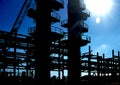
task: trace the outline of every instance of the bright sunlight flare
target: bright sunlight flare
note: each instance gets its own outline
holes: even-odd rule
[[[98,24],[102,21],[101,20],[98,16],[96,19],[96,23]]]
[[[105,15],[107,12],[108,14],[110,10],[112,5],[112,0],[85,0],[86,8],[93,14],[97,15],[98,16]]]

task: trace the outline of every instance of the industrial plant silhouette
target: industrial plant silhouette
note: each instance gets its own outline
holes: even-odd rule
[[[64,9],[64,0],[38,0],[34,1],[30,0],[25,0],[25,1],[12,28],[10,32],[0,30],[0,77],[1,85],[3,81],[3,84],[8,83],[14,85],[41,85],[39,84],[48,85],[86,85],[90,84],[99,85],[103,84],[106,85],[111,85],[111,83],[114,83],[119,84],[120,74],[120,52],[118,52],[118,56],[114,55],[114,50],[112,50],[112,57],[107,58],[106,59],[104,54],[99,56],[99,52],[93,55],[91,51],[91,46],[88,47],[88,52],[86,53],[81,53],[80,48],[86,46],[89,42],[90,44],[91,40],[90,37],[85,34],[88,32],[88,27],[84,22],[89,16],[90,18],[90,13],[85,7],[83,0],[68,0],[68,19],[64,21],[62,21],[61,22],[59,14],[55,11],[59,11],[60,9]],[[34,19],[36,22],[36,27],[32,27],[28,29],[28,35],[20,34],[18,32],[19,29],[23,19],[24,19],[24,16],[28,16],[30,18]],[[51,25],[56,23],[61,23],[61,28],[57,27],[54,27]],[[58,72],[57,76],[52,76],[51,78],[51,72]],[[86,75],[82,77],[82,73],[86,73]],[[65,69],[67,72],[67,76],[65,76]],[[67,32],[63,30],[67,28]],[[24,50],[24,52],[18,51],[20,50]]]

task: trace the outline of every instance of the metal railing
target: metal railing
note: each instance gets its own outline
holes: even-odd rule
[[[35,9],[33,10],[37,10],[37,5],[36,1],[32,1],[31,6],[30,4],[30,8]]]
[[[82,10],[86,9],[86,3],[85,5],[84,0],[80,0],[80,7]]]
[[[84,27],[84,28],[88,29],[88,25],[82,20],[80,22],[80,26]]]
[[[91,38],[87,35],[81,35],[83,41],[84,40],[91,41]]]
[[[37,27],[30,27],[28,30],[28,35],[30,35],[34,33],[35,33],[35,28]]]
[[[51,12],[51,16],[59,20],[60,20],[60,16],[56,11],[52,11],[54,12]]]
[[[88,14],[86,15],[90,16],[90,11],[87,9],[86,9],[81,12]]]
[[[67,19],[61,22],[61,24],[62,26],[66,24],[68,24],[68,20]]]
[[[60,27],[51,26],[51,31],[54,32],[61,34],[65,33],[64,32],[63,29],[59,28]]]
[[[55,0],[62,4],[64,4],[64,0]]]

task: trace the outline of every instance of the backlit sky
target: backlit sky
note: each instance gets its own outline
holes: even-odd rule
[[[101,22],[98,24],[96,24],[95,19],[97,16],[96,16],[91,13],[91,17],[88,20],[89,31],[88,33],[91,37],[91,42],[90,44],[93,51],[93,52],[97,52],[97,50],[100,54],[105,53],[106,57],[108,57],[112,55],[112,49],[116,50],[115,51],[116,56],[117,55],[117,51],[119,51],[120,49],[120,25],[119,27],[120,23],[120,11],[119,13],[120,7],[120,0],[112,0],[113,3],[111,8],[108,13],[102,16],[100,16]]]
[[[88,51],[88,47],[90,44],[92,50],[95,55],[97,51],[98,52],[99,52],[101,56],[104,52],[106,56],[104,57],[111,57],[112,53],[112,49],[116,50],[115,51],[116,56],[117,54],[117,53],[120,49],[120,17],[120,0],[112,0],[113,3],[111,8],[109,12],[107,14],[100,16],[99,17],[101,20],[101,22],[100,23],[96,23],[95,19],[99,16],[94,15],[91,11],[91,15],[86,22],[88,24],[89,28],[89,32],[87,33],[85,33],[91,37],[91,43],[84,47],[82,47],[82,51],[84,52],[86,52]],[[0,30],[9,31],[10,31],[19,12],[22,5],[24,1],[25,0],[0,0]],[[23,21],[23,25],[22,23],[20,30],[19,28],[19,32],[26,34],[27,34],[28,29],[29,27],[34,26],[34,21],[26,16],[24,20]],[[62,15],[61,21],[67,19],[66,14],[67,16],[67,10],[65,9],[60,9],[59,13]],[[67,3],[65,3],[65,7],[67,7]],[[63,0],[65,1],[67,0]]]

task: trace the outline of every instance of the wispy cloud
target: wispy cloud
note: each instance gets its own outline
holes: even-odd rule
[[[106,44],[101,44],[101,45],[93,50],[93,54],[94,52],[96,55],[97,51],[100,55],[104,53],[106,53],[104,54],[108,53],[109,49],[109,46]]]

